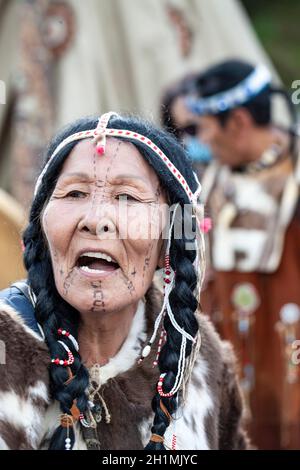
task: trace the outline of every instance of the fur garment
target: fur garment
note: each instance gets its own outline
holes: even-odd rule
[[[48,369],[50,358],[46,344],[34,333],[26,327],[17,312],[2,302],[0,306],[0,343],[5,361],[0,364],[0,449],[47,449],[52,435],[59,422],[60,411],[58,403],[50,397]],[[176,450],[225,449],[244,449],[250,446],[242,425],[242,402],[236,372],[235,359],[230,345],[220,340],[209,320],[204,315],[198,314],[202,342],[200,351],[196,361],[188,387],[184,406],[179,408],[165,435],[165,447],[171,448],[173,434],[177,439]],[[162,294],[152,285],[146,296],[146,302],[141,302],[134,318],[129,335],[116,356],[101,368],[101,395],[111,416],[111,422],[107,424],[104,418],[97,424],[97,432],[102,450],[110,450],[143,449],[150,439],[153,416],[151,404],[159,374],[158,368],[153,368],[152,363],[155,357],[155,349],[141,364],[137,363],[142,349],[151,333],[155,317],[159,311],[162,303]],[[76,439],[74,449],[87,449],[87,444],[77,423],[75,429]]]

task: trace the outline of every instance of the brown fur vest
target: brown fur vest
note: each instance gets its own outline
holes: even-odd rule
[[[58,424],[59,404],[49,397],[49,378],[48,374],[49,354],[46,344],[24,325],[17,312],[7,305],[0,304],[0,345],[5,348],[5,363],[0,364],[0,449],[47,449],[52,433]],[[178,411],[178,419],[173,420],[166,433],[165,440],[166,448],[170,447],[173,434],[177,436],[177,449],[244,449],[248,447],[248,441],[241,425],[242,403],[235,368],[235,361],[230,345],[221,341],[207,318],[199,314],[199,321],[202,339],[202,345],[194,367],[184,407]],[[98,424],[97,432],[102,449],[116,450],[133,449],[142,449],[149,440],[153,416],[151,402],[159,374],[157,368],[152,367],[155,351],[138,366],[137,362],[142,348],[151,331],[155,317],[159,311],[162,300],[160,292],[153,286],[147,294],[145,308],[137,310],[129,335],[117,355],[101,368],[101,393],[111,416],[111,421],[108,425],[103,418]],[[75,432],[76,436],[75,449],[88,449],[81,430],[76,426]]]

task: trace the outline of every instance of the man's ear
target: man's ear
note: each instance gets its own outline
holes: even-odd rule
[[[241,134],[241,132],[247,131],[248,133],[249,128],[253,126],[253,119],[250,113],[245,109],[241,107],[242,108],[238,108],[231,111],[230,116],[227,122],[227,128],[231,131],[233,135]]]
[[[158,269],[160,269],[164,267],[165,254],[166,252],[167,240],[161,239],[160,242],[161,242],[161,246],[158,259],[157,268]]]

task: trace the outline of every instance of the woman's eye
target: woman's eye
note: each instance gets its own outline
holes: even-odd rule
[[[81,191],[75,190],[72,191],[68,192],[66,195],[66,197],[74,198],[75,199],[80,198],[84,198],[86,195],[87,194]]]
[[[121,201],[134,201],[138,202],[138,199],[129,194],[123,193],[118,195],[117,194],[116,198]]]

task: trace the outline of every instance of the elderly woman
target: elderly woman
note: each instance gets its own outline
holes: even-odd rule
[[[29,223],[24,235],[24,257],[29,279],[3,291],[0,313],[0,338],[5,348],[5,363],[1,364],[0,393],[0,447],[4,449],[148,449],[242,449],[247,447],[247,439],[241,426],[242,405],[236,378],[234,360],[230,347],[221,341],[208,320],[200,314],[198,297],[203,269],[201,237],[196,229],[199,221],[197,202],[200,186],[181,147],[167,134],[142,121],[109,113],[99,119],[85,118],[71,124],[54,138],[47,152],[46,164],[37,182]],[[160,267],[164,272],[164,293],[155,286],[154,277]]]

